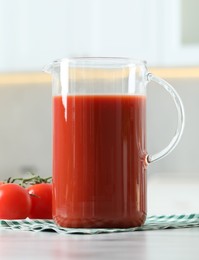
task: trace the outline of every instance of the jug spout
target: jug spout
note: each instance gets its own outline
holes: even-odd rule
[[[50,74],[52,73],[53,67],[53,63],[50,63],[46,65],[43,67],[43,72]]]

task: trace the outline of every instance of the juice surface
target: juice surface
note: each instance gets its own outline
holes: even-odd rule
[[[65,97],[57,96],[53,97],[53,215],[54,219],[58,225],[66,227],[103,227],[107,228],[116,227],[130,227],[142,225],[146,216],[146,167],[145,163],[146,149],[146,100],[145,96],[121,95],[69,95]]]

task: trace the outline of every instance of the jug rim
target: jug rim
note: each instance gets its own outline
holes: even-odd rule
[[[53,61],[52,64],[57,65],[63,62],[67,62],[77,64],[86,64],[84,65],[93,63],[108,65],[128,65],[132,64],[137,65],[142,65],[146,66],[147,62],[144,60],[128,57],[117,57],[99,56],[75,56],[73,57],[69,57],[58,59]]]
[[[95,68],[104,69],[114,69],[118,68],[120,69],[127,68],[138,66],[142,67],[147,70],[147,63],[145,60],[141,60],[128,57],[102,57],[84,56],[80,56],[78,57],[70,57],[58,59],[53,61],[49,64],[44,66],[43,71],[47,73],[50,73],[54,71],[57,67],[68,66],[72,68],[80,68],[82,67],[90,69],[90,68],[97,69]]]

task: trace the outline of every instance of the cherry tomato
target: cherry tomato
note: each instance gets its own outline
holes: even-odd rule
[[[17,184],[11,183],[7,183],[5,184],[1,184],[0,187],[0,219],[25,219],[29,214],[31,207],[31,199],[29,194],[26,189]]]
[[[2,181],[0,181],[0,185],[4,184],[4,182]]]
[[[52,184],[46,183],[39,183],[41,184],[36,184],[29,187],[27,189],[30,195],[31,199],[31,204],[32,204],[29,216],[28,217],[32,219],[52,219]]]

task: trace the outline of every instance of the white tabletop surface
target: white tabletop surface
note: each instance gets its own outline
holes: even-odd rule
[[[186,228],[184,229],[174,229],[158,231],[141,231],[126,233],[99,234],[97,235],[61,235],[56,233],[46,232],[41,232],[35,233],[28,231],[22,231],[0,230],[0,259],[11,260],[9,259],[22,260],[31,259],[38,260],[44,260],[48,259],[52,260],[63,259],[127,259],[137,260],[165,260],[199,260],[199,228]]]
[[[152,231],[144,231],[91,235],[66,235],[49,232],[40,232],[36,233],[28,231],[22,231],[0,230],[0,260],[8,260],[12,259],[17,260],[40,260],[77,259],[108,259],[155,260],[199,260],[199,228],[185,228],[183,229],[175,229]],[[181,214],[198,213],[199,179],[185,178],[185,179],[173,176],[151,175],[148,181],[148,215],[158,214]]]

